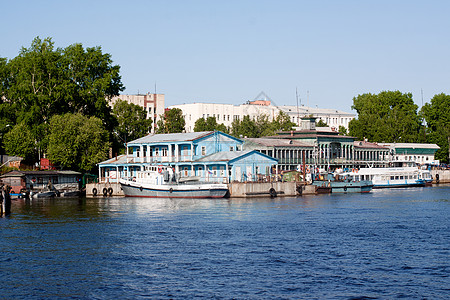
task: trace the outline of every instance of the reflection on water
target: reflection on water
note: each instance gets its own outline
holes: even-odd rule
[[[207,298],[286,298],[290,299],[307,298],[360,298],[420,298],[445,299],[449,297],[450,213],[449,197],[450,185],[430,188],[376,190],[368,194],[350,194],[306,196],[296,198],[214,199],[85,198],[81,199],[17,200],[12,203],[12,216],[0,219],[0,282],[1,298],[9,299],[20,298],[133,298],[181,299],[198,297]]]

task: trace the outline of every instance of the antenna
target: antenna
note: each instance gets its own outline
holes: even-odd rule
[[[309,108],[309,89],[307,92],[307,105]]]
[[[157,86],[155,81],[155,94],[157,94]]]
[[[423,108],[423,90],[421,87],[421,94],[422,106]]]
[[[299,115],[299,101],[297,87],[296,88],[296,93],[297,109],[297,125],[300,126]]]

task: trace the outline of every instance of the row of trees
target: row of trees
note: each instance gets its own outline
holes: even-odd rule
[[[118,100],[112,110],[107,101],[124,90],[119,72],[121,67],[112,63],[111,55],[103,53],[100,47],[84,48],[80,43],[63,48],[55,48],[51,38],[42,40],[36,37],[29,48],[22,48],[18,56],[12,59],[0,58],[0,135],[2,142],[1,149],[2,153],[24,157],[31,165],[45,154],[53,163],[62,167],[82,171],[88,171],[94,168],[97,163],[107,158],[111,151],[115,154],[124,149],[123,144],[147,134],[152,126],[152,120],[147,118],[146,111],[141,107]],[[397,91],[388,91],[377,94],[363,94],[354,98],[352,108],[357,111],[358,117],[349,123],[349,134],[360,139],[364,138],[374,142],[425,142],[438,144],[441,148],[436,155],[441,161],[448,162],[448,145],[450,133],[450,96],[443,94],[436,95],[419,111],[410,94]],[[219,130],[235,136],[259,137],[272,135],[281,130],[291,130],[294,125],[286,114],[281,113],[271,122],[266,115],[260,115],[255,120],[246,115],[242,120],[234,120],[230,128],[218,123],[215,118],[199,119],[195,124],[194,131]],[[156,133],[184,132],[185,122],[181,109],[166,110],[156,125]],[[343,127],[338,129],[342,134],[346,133]]]

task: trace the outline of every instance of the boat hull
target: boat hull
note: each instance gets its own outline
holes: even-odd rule
[[[351,182],[345,181],[323,181],[319,180],[312,183],[317,186],[318,190],[326,188],[330,188],[332,193],[367,193],[371,191],[373,187],[373,183],[370,181],[361,181],[357,182],[349,181]]]
[[[120,182],[124,195],[128,197],[164,198],[224,198],[229,192],[228,188],[226,184],[196,184],[162,185],[153,185],[133,182],[131,181],[126,182],[122,181]]]

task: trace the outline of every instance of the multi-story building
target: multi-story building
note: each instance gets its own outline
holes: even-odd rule
[[[149,93],[145,94],[130,95],[124,94],[114,97],[110,101],[110,105],[113,107],[116,102],[120,99],[139,106],[143,107],[147,113],[147,118],[151,118],[153,122],[152,124],[152,128],[151,132],[154,133],[155,131],[157,121],[159,120],[164,113],[165,105],[165,94],[154,94]]]
[[[186,124],[185,128],[186,132],[193,132],[196,121],[200,118],[214,117],[220,125],[221,123],[230,128],[235,119],[242,120],[244,116],[248,115],[255,121],[258,115],[266,115],[271,122],[281,111],[287,114],[291,119],[291,121],[299,126],[301,125],[301,119],[306,116],[312,116],[321,120],[337,130],[341,125],[348,129],[348,124],[356,115],[342,111],[331,109],[312,108],[303,106],[298,107],[294,106],[273,106],[269,100],[254,100],[241,105],[206,103],[195,103],[175,105],[170,106],[167,108],[178,108],[182,110],[185,118]]]

